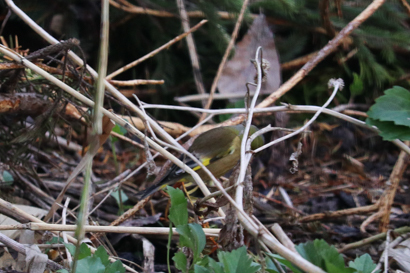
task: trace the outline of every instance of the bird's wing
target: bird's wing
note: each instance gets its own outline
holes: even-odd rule
[[[213,162],[233,152],[232,149],[227,149],[238,136],[237,132],[233,130],[229,130],[225,127],[221,127],[213,129],[202,134],[197,138],[191,146],[188,151],[201,161],[204,166],[207,166]],[[169,171],[167,175],[168,179],[176,179],[180,176],[185,174],[185,171],[178,167],[179,166],[174,165]],[[185,155],[182,155],[180,158],[187,166],[195,171],[199,170],[201,167],[193,160]]]
[[[210,161],[213,157],[223,156],[227,151],[227,147],[230,147],[234,139],[238,137],[237,131],[229,129],[226,127],[219,127],[206,132],[202,134],[197,138],[189,149],[189,151],[195,155],[196,157],[200,156],[202,160],[202,158],[209,158]]]
[[[227,130],[226,127],[222,127],[213,129],[202,134],[197,138],[191,146],[188,151],[192,153],[195,157],[201,161],[204,166],[207,166],[213,162],[230,154],[234,152],[232,149],[228,149],[226,147],[235,148],[231,145],[236,138],[239,138],[237,132],[233,130]],[[164,180],[173,181],[178,180],[183,177],[186,173],[185,171],[176,165],[173,165],[168,172],[164,177]],[[187,165],[187,166],[195,171],[196,171],[202,168],[193,160],[185,155],[181,155],[179,159]]]

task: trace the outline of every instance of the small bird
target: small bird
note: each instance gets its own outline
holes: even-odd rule
[[[218,127],[205,132],[198,136],[188,150],[191,153],[203,163],[214,176],[218,178],[226,173],[236,165],[240,158],[240,152],[241,142],[245,127],[241,125],[232,126]],[[192,176],[174,164],[163,178],[155,184],[140,192],[136,196],[138,200],[144,199],[157,191],[177,182],[195,182]],[[203,180],[209,180],[208,176],[201,168],[201,167],[192,160],[188,158],[185,162],[186,165],[196,171]],[[264,139],[262,135],[254,140],[251,145],[252,150],[259,148],[264,144]],[[249,136],[258,131],[258,128],[252,125],[250,129]],[[181,161],[185,156],[181,156]]]

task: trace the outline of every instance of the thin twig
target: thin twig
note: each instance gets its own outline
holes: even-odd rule
[[[400,0],[400,1],[405,9],[408,15],[410,15],[410,6],[407,2],[406,0]]]
[[[66,225],[66,219],[67,211],[70,200],[70,199],[68,196],[64,204],[62,215],[62,225]],[[70,251],[65,246],[66,250],[67,260],[68,265],[71,265],[72,261],[72,257]],[[67,238],[67,234],[68,233],[64,232],[62,234],[64,242],[65,243],[67,244],[68,242]]]
[[[85,225],[84,228],[85,232],[95,232],[118,233],[125,233],[147,235],[169,235],[169,227],[138,227],[116,226],[95,226]],[[62,225],[56,224],[36,223],[32,222],[32,223],[13,225],[1,225],[0,230],[22,230],[45,231],[74,231],[77,229],[77,225]],[[205,233],[210,236],[218,236],[221,229],[215,228],[203,228]],[[172,231],[176,234],[178,234],[175,227]]]
[[[235,42],[242,22],[244,15],[246,9],[248,4],[249,0],[244,0],[234,29],[232,33],[231,38],[226,49],[222,60],[218,68],[217,73],[213,81],[209,95],[209,97],[207,102],[204,108],[209,109],[212,104],[213,98],[213,96],[216,90],[218,82],[226,63],[227,59],[230,54]],[[202,114],[200,121],[204,119],[206,115]]]
[[[332,94],[326,102],[315,114],[309,121],[300,128],[294,132],[291,133],[280,138],[270,142],[255,150],[254,152],[257,153],[273,145],[291,137],[300,133],[310,126],[317,118],[330,103],[336,95],[338,90],[342,89],[344,85],[343,80],[339,79],[338,80],[333,79],[329,80],[329,87],[331,86],[335,87]]]
[[[173,98],[178,102],[183,102],[198,101],[202,101],[205,99],[209,99],[210,95],[211,94],[196,94],[194,95],[189,95],[181,97],[177,97]],[[239,98],[243,98],[244,94],[243,93],[237,94],[239,93],[222,93],[224,94],[218,93],[214,93],[213,96],[213,100],[222,100]],[[250,92],[250,96],[252,97],[254,96],[254,92]],[[263,92],[263,94],[270,94],[270,92]]]
[[[382,215],[381,220],[379,224],[379,231],[383,232],[387,231],[390,220],[391,210],[396,193],[397,189],[405,171],[408,165],[408,155],[403,151],[401,151],[392,171],[389,178],[388,182],[386,183],[387,187],[384,192],[380,199],[380,207],[379,209]],[[405,144],[409,145],[410,141],[406,141]]]
[[[170,46],[186,37],[189,34],[197,30],[198,29],[208,21],[206,20],[202,20],[202,21],[190,29],[189,31],[182,34],[176,37],[168,42],[162,46],[149,53],[137,60],[132,62],[121,68],[110,74],[105,78],[109,80],[116,76],[125,71],[154,56],[161,51],[170,47]]]
[[[249,107],[246,114],[247,116],[246,123],[243,134],[241,142],[241,146],[240,155],[241,155],[240,162],[240,169],[237,181],[235,182],[236,188],[235,196],[235,200],[239,207],[243,210],[243,192],[244,188],[243,181],[245,181],[245,177],[247,170],[249,164],[252,157],[252,155],[248,149],[248,143],[249,132],[252,121],[253,116],[257,98],[261,89],[262,83],[262,70],[261,66],[262,56],[262,48],[258,46],[255,56],[255,60],[257,71],[257,84],[254,96]],[[242,215],[238,215],[239,220]]]
[[[386,238],[387,233],[385,232],[364,239],[360,241],[348,244],[339,249],[338,250],[339,253],[342,253],[348,250],[356,248],[367,245],[376,241]],[[406,233],[410,233],[410,226],[404,226],[406,227],[401,227],[394,230],[393,229],[394,234],[401,235]]]
[[[167,109],[185,111],[191,111],[202,112],[216,115],[225,114],[242,114],[246,113],[246,109],[242,108],[228,109],[221,109],[217,110],[211,109],[206,109],[191,107],[187,107],[164,105],[156,105],[146,104],[142,107],[147,108]],[[289,105],[287,106],[275,106],[263,108],[256,108],[255,113],[288,112],[289,113],[315,113],[322,107],[316,106]],[[378,134],[379,134],[379,130],[374,126],[370,126],[362,121],[341,113],[326,108],[322,110],[324,114],[327,114],[346,121],[358,126],[368,129]],[[397,139],[391,142],[397,146],[408,154],[410,154],[410,148],[401,141]]]
[[[128,5],[122,5],[112,0],[110,0],[110,4],[115,7],[122,10],[129,12],[129,13],[144,14],[161,17],[177,17],[178,15],[170,12],[158,10],[156,10],[140,7],[133,5],[127,1]],[[206,18],[205,14],[201,11],[189,11],[191,12],[187,12],[187,15],[192,18]],[[219,15],[221,19],[232,19],[236,16],[227,12],[218,11],[218,15]],[[255,18],[258,15],[254,15]],[[124,2],[126,1],[121,1]]]
[[[164,84],[164,80],[144,80],[138,79],[136,80],[129,80],[125,81],[113,80],[109,80],[109,82],[117,86],[128,86],[147,85],[159,85]]]
[[[199,94],[205,94],[205,89],[201,73],[200,68],[199,60],[194,41],[192,33],[190,33],[186,38],[193,70],[194,77],[197,89]],[[186,11],[185,7],[184,0],[177,0],[177,3],[179,10],[181,18],[182,25],[185,32],[188,32],[190,28],[189,22],[189,18]]]

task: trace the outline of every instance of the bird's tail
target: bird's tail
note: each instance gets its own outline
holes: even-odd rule
[[[163,189],[168,185],[166,184],[161,184],[157,183],[141,191],[136,194],[136,197],[138,200],[142,200],[159,190],[162,189]]]
[[[141,191],[136,194],[136,198],[139,200],[142,200],[151,195],[159,190],[163,190],[164,189],[169,185],[171,185],[177,182],[187,182],[187,179],[183,177],[182,177],[178,179],[169,179],[169,177],[166,177],[164,178],[153,185]]]

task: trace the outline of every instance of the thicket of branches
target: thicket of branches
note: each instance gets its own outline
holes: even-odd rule
[[[52,227],[44,222],[65,220],[78,226],[76,237],[65,236],[65,243],[76,244],[76,249],[66,245],[65,255],[74,254],[74,262],[82,263],[78,256],[100,257],[102,262],[108,264],[108,259],[92,246],[89,255],[80,246],[81,239],[88,233],[94,246],[105,245],[100,232],[115,232],[115,226],[155,224],[159,219],[156,211],[167,211],[166,198],[157,195],[152,201],[135,199],[136,192],[153,181],[158,171],[152,159],[153,149],[169,160],[196,176],[194,172],[163,147],[172,146],[172,152],[186,153],[177,136],[185,140],[215,126],[255,122],[268,133],[267,142],[271,146],[303,131],[302,138],[291,141],[287,151],[275,147],[254,161],[254,194],[247,166],[253,154],[242,151],[244,163],[234,170],[229,183],[236,183],[233,194],[228,194],[216,178],[212,179],[223,198],[196,204],[201,208],[205,207],[210,217],[226,217],[221,208],[229,202],[227,223],[217,222],[222,228],[218,236],[232,239],[218,242],[226,250],[238,249],[253,237],[249,250],[263,249],[265,257],[277,262],[292,263],[307,272],[321,272],[329,269],[295,253],[317,249],[327,249],[323,242],[295,247],[280,227],[272,224],[274,235],[261,223],[262,219],[287,225],[287,217],[300,223],[370,213],[370,217],[355,221],[356,235],[364,236],[367,228],[385,232],[387,228],[404,226],[403,221],[390,222],[390,214],[397,188],[407,165],[408,146],[396,138],[389,150],[379,157],[400,155],[394,166],[368,174],[363,166],[353,157],[366,156],[371,145],[363,135],[377,136],[378,130],[364,123],[365,111],[384,90],[397,84],[408,88],[409,20],[410,8],[406,1],[304,1],[300,0],[252,1],[245,9],[242,1],[110,1],[109,21],[102,23],[109,27],[109,47],[100,45],[101,29],[102,1],[14,1],[25,12],[19,13],[9,0],[1,3],[3,20],[0,72],[0,170],[3,175],[0,212],[24,224],[13,229],[52,230],[57,237],[61,227]],[[248,35],[251,23],[263,13],[273,34],[280,65],[270,62],[270,69],[281,75],[283,84],[276,90],[267,90],[262,97],[233,103],[229,100],[210,100],[214,110],[172,107],[178,97],[200,93],[201,85],[206,94],[214,91],[216,75],[224,55],[233,58],[235,49],[230,52],[227,48]],[[390,180],[377,200],[366,199],[370,204],[331,213],[310,209],[310,216],[288,201],[284,185],[302,208],[307,196],[298,196],[301,188],[313,199],[317,197],[301,181],[328,185],[333,193],[339,190],[331,187],[333,179],[341,183],[350,183],[362,198],[361,183],[378,184],[381,171]],[[182,236],[174,252],[185,254],[189,263],[211,267],[188,241],[200,240],[194,230],[199,227],[170,218]],[[333,131],[332,124],[321,123],[316,129],[312,124],[321,112],[352,124],[357,127],[341,126],[342,136],[327,142],[322,140],[325,131]],[[348,159],[350,165],[359,169],[342,175],[336,180],[325,166],[319,175],[320,164],[332,157],[333,153]],[[263,48],[254,53],[251,92],[260,92],[266,67],[262,57]],[[273,221],[263,203],[272,200],[273,186],[280,186],[281,198],[280,205],[286,216],[275,215]],[[26,205],[41,207],[46,215],[41,221],[6,201],[14,203],[27,199]],[[282,124],[276,112],[317,113],[302,126],[300,121],[305,114]],[[184,16],[188,16],[196,51],[184,39],[174,38],[187,31]],[[283,174],[290,156],[294,173],[299,169],[299,156],[305,161],[303,173],[293,176]],[[286,136],[272,131],[268,124],[284,127],[294,124],[300,125]],[[192,220],[207,226],[205,218],[193,216],[201,211],[195,207],[188,207]],[[153,257],[145,254],[145,271],[152,271]],[[139,58],[138,64],[116,75],[118,69]],[[360,145],[349,143],[349,134],[361,135]],[[302,153],[302,143],[315,155],[323,155],[323,160]],[[208,187],[199,179],[197,183],[205,196],[210,194]],[[104,226],[99,229],[85,222],[97,218]],[[207,108],[206,100],[189,102],[191,106]],[[112,256],[122,249],[118,246],[105,248]],[[124,229],[123,233],[148,232],[132,228]],[[204,235],[215,236],[215,230],[204,228]],[[341,253],[357,246],[338,246]],[[100,62],[108,57],[107,74]],[[316,149],[316,139],[329,146]],[[1,236],[1,242],[11,247],[12,242]],[[270,251],[280,254],[287,262],[271,255]],[[64,201],[70,209],[68,213],[61,210]],[[24,246],[15,246],[16,251],[26,253]],[[62,267],[49,261],[48,266],[54,269]],[[330,104],[337,107],[333,111],[324,109]],[[193,56],[198,58],[200,67],[195,67]],[[190,236],[183,234],[182,228],[190,229]],[[157,235],[169,232],[156,228]],[[169,220],[165,214],[161,220],[168,224]],[[104,104],[99,106],[100,97],[104,96]],[[228,110],[241,104],[247,107]],[[348,91],[335,93],[344,86]],[[290,103],[278,107],[279,101]],[[313,132],[318,138],[305,136]],[[204,123],[190,130],[199,121]],[[379,218],[379,225],[370,225]],[[252,215],[253,200],[257,201]],[[117,243],[122,239],[109,238]],[[334,248],[328,251],[339,255]],[[132,219],[136,215],[144,220]],[[329,238],[321,233],[320,238]]]

